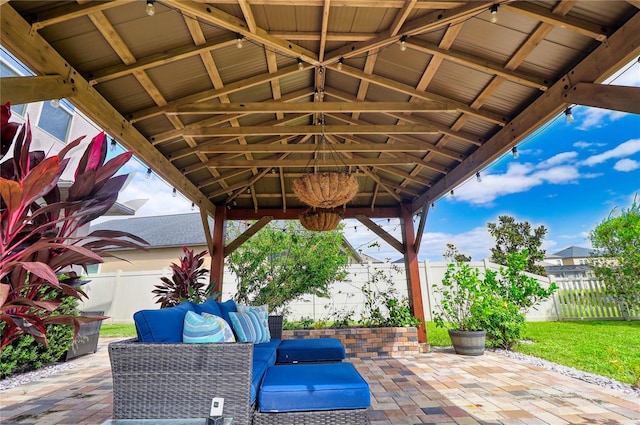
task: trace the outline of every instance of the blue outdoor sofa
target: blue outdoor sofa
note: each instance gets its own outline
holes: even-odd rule
[[[183,343],[183,326],[187,312],[206,313],[221,317],[231,324],[230,313],[235,313],[237,308],[233,301],[219,302],[211,300],[203,304],[183,303],[178,306],[164,309],[139,311],[134,316],[138,338],[111,343],[109,349],[113,377],[114,419],[163,419],[197,417],[208,417],[212,398],[224,397],[224,417],[233,417],[235,425],[264,424],[368,424],[366,409],[370,404],[369,386],[351,364],[338,362],[344,358],[344,346],[341,351],[332,342],[306,340],[279,351],[282,340],[282,316],[272,316],[268,318],[270,337],[269,342],[257,343]],[[315,363],[279,365],[278,358],[286,362],[311,361]],[[309,349],[301,350],[300,343],[308,345]],[[331,364],[316,361],[339,360]]]

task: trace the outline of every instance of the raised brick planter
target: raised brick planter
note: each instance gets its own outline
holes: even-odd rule
[[[337,338],[344,344],[348,358],[355,357],[363,359],[367,358],[412,356],[419,354],[419,348],[417,328],[413,327],[387,327],[385,328],[355,328],[333,329],[289,330],[283,331],[283,338]]]

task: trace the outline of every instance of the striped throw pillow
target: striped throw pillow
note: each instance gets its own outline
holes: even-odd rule
[[[245,313],[233,312],[229,313],[231,321],[231,323],[239,341],[244,342],[261,343],[270,341],[270,334],[267,328],[264,327],[263,320],[257,311],[250,310]]]
[[[225,342],[223,329],[213,315],[206,318],[192,311],[188,311],[184,318],[183,339],[183,343],[220,343]]]
[[[213,317],[218,323],[221,326],[224,338],[224,342],[236,342],[235,336],[231,327],[223,318],[209,313],[200,313],[205,318]]]

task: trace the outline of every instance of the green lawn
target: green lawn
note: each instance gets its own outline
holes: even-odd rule
[[[535,356],[567,366],[608,377],[631,384],[640,385],[640,321],[586,321],[582,322],[527,322],[523,340],[533,341],[533,344],[517,344],[514,351]],[[432,323],[427,323],[428,341],[433,346],[451,346],[446,330],[438,328]]]
[[[640,321],[625,322],[621,321],[585,321],[583,322],[531,322],[527,323],[524,339],[533,341],[533,344],[518,344],[513,351],[531,355],[581,370],[605,376],[631,384],[640,385]],[[134,337],[136,334],[134,325],[110,325],[102,324],[101,337]],[[447,331],[436,327],[432,322],[427,322],[428,342],[433,346],[451,346]]]

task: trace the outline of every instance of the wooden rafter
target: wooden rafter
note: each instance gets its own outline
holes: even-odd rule
[[[283,112],[287,113],[298,112],[322,112],[326,113],[333,112],[366,112],[370,113],[393,112],[431,112],[456,111],[458,106],[439,101],[425,101],[418,103],[396,102],[323,102],[319,103],[301,102],[292,103],[276,102],[252,102],[229,104],[205,102],[166,109],[167,114],[185,115],[192,114],[200,115],[205,114],[252,113],[270,113]]]

